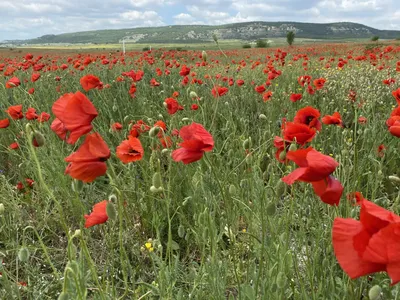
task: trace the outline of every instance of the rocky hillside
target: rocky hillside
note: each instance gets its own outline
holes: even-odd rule
[[[235,39],[247,41],[263,38],[281,37],[285,37],[288,31],[295,31],[298,38],[329,39],[368,38],[376,35],[383,39],[393,39],[400,38],[400,31],[383,30],[379,30],[360,24],[346,22],[322,24],[312,23],[286,22],[250,22],[246,23],[239,23],[216,26],[194,25],[180,25],[160,27],[111,30],[102,30],[62,34],[58,35],[47,35],[30,40],[22,41],[18,43],[36,44],[55,43],[116,43],[121,42],[123,38],[127,41],[137,43],[192,43],[212,41],[213,33],[217,35],[219,39]]]

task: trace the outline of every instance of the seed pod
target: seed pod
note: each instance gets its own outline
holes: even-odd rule
[[[115,220],[117,218],[117,214],[114,204],[110,202],[108,202],[106,208],[106,213],[109,219],[111,220]]]
[[[19,250],[18,255],[18,257],[21,262],[24,262],[28,261],[30,254],[28,249],[24,246]]]

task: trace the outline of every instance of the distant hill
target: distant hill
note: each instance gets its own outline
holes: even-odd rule
[[[247,41],[263,38],[284,37],[288,31],[294,31],[297,38],[328,39],[337,39],[370,38],[376,35],[383,39],[393,39],[400,38],[400,31],[388,30],[379,30],[361,24],[345,22],[321,24],[313,23],[287,22],[249,22],[245,23],[238,23],[215,26],[199,25],[179,25],[159,27],[134,28],[130,29],[104,30],[89,31],[54,35],[46,35],[34,39],[21,41],[5,41],[20,44],[75,43],[96,43],[100,44],[109,43],[116,43],[121,42],[123,38],[127,41],[137,43],[194,43],[212,41],[213,34],[216,34],[219,39],[233,39]]]

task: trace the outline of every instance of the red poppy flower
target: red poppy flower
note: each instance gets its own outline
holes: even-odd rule
[[[318,78],[320,79],[315,79],[313,82],[314,85],[317,90],[319,90],[323,88],[326,81],[326,79],[324,78]]]
[[[9,145],[9,147],[10,149],[15,150],[19,149],[19,144],[16,142],[15,142]]]
[[[311,183],[313,187],[315,194],[319,196],[322,201],[330,205],[338,205],[343,192],[343,187],[339,181],[336,179],[332,177],[334,176],[329,175],[328,177],[320,181],[312,182]]]
[[[191,106],[191,110],[196,110],[200,107],[196,104],[192,104]]]
[[[310,128],[314,128],[318,131],[320,131],[322,127],[322,126],[319,120],[320,114],[319,110],[314,108],[310,106],[298,110],[293,120],[294,123],[299,123],[304,124],[310,127]]]
[[[85,224],[85,228],[88,228],[96,225],[105,223],[108,219],[108,216],[106,210],[109,201],[105,200],[103,201],[98,203],[93,206],[93,210],[90,215],[85,215],[84,218],[86,219]]]
[[[179,105],[179,104],[176,99],[172,98],[166,98],[164,102],[164,106],[167,108],[168,114],[172,115],[176,113],[179,110],[183,110],[183,107]]]
[[[256,86],[255,89],[256,92],[260,94],[264,93],[266,90],[265,86],[263,85],[259,85],[261,86]]]
[[[112,124],[111,127],[112,131],[118,131],[122,130],[123,127],[121,123],[117,122],[116,122]]]
[[[299,167],[292,172],[288,175],[282,178],[282,181],[290,185],[296,181],[313,182],[320,181],[326,179],[329,175],[333,173],[336,168],[339,164],[332,158],[317,151],[311,147],[305,149],[299,149],[295,151],[288,151],[286,158],[296,163]],[[317,188],[320,192],[322,190],[321,186],[317,184]]]
[[[144,152],[143,148],[139,139],[135,137],[129,135],[128,140],[123,141],[116,149],[116,154],[119,159],[125,164],[131,162],[141,160],[143,156]]]
[[[20,80],[16,77],[13,77],[7,81],[5,86],[6,86],[7,89],[16,87],[20,85],[21,84]]]
[[[241,86],[245,83],[244,80],[240,79],[239,78],[236,82],[237,85],[240,86]]]
[[[12,119],[16,120],[21,119],[23,118],[22,105],[17,105],[13,106],[10,106],[6,111]]]
[[[361,124],[366,124],[367,122],[367,118],[363,116],[360,116],[358,119],[358,123]]]
[[[182,127],[179,133],[180,136],[184,141],[178,145],[182,148],[172,151],[172,157],[174,161],[181,161],[185,164],[187,164],[200,160],[205,152],[213,151],[212,150],[214,146],[214,141],[212,135],[200,124],[194,122],[190,125]]]
[[[157,79],[153,78],[150,80],[150,85],[154,87],[159,86],[160,86],[160,83],[155,80]]]
[[[180,76],[186,76],[190,74],[190,71],[191,69],[185,65],[183,65],[179,73]]]
[[[34,108],[28,108],[27,112],[25,114],[26,119],[29,120],[33,120],[38,118],[38,114],[37,116],[36,111]]]
[[[110,151],[107,145],[102,138],[98,133],[93,133],[87,135],[83,143],[77,151],[73,153],[64,160],[69,163],[65,171],[65,174],[69,174],[73,178],[80,180],[84,182],[93,182],[96,178],[105,174],[107,170],[107,167],[105,162],[110,156]]]
[[[9,126],[10,122],[8,118],[0,120],[0,128],[7,128]]]
[[[35,90],[34,88],[30,88],[28,91],[28,92],[30,95],[34,94]]]
[[[284,126],[283,132],[284,140],[288,142],[292,142],[292,141],[296,140],[296,143],[303,145],[311,141],[314,137],[316,133],[316,132],[315,128],[311,128],[308,126],[304,124],[298,123],[287,122]]]
[[[38,116],[37,121],[41,123],[47,122],[50,118],[50,114],[46,113],[47,112],[43,112]]]
[[[341,116],[339,112],[334,112],[332,116],[328,115],[324,116],[322,119],[322,123],[328,125],[332,124],[342,126],[342,120]]]
[[[298,80],[297,80],[299,84],[303,87],[307,84],[309,86],[311,82],[312,77],[307,75],[303,76],[298,77]]]
[[[302,99],[302,94],[296,94],[292,93],[290,97],[290,101],[294,103]]]
[[[272,91],[268,91],[264,93],[263,96],[263,101],[266,102],[270,100],[273,94]]]
[[[83,135],[91,131],[93,127],[91,123],[94,118],[98,115],[97,111],[95,107],[85,95],[78,91],[74,94],[72,93],[66,94],[59,98],[53,105],[52,110],[55,115],[61,122],[69,132],[69,136],[66,143],[73,144]]]
[[[352,219],[336,218],[334,221],[332,231],[332,239],[334,251],[337,259],[343,270],[353,279],[369,274],[382,271],[386,271],[392,280],[392,285],[400,282],[400,261],[398,253],[400,252],[400,217],[389,211],[388,211],[365,199],[360,200],[361,207],[360,214],[360,221]]]
[[[392,135],[400,138],[400,120],[396,120],[389,128],[389,131]]]
[[[86,92],[92,89],[101,87],[102,85],[102,83],[98,77],[94,75],[90,74],[89,74],[82,77],[81,76],[80,83],[82,87]]]
[[[228,88],[227,87],[215,86],[212,90],[212,94],[216,99],[216,97],[220,97],[224,95],[228,92]]]
[[[39,73],[33,73],[31,77],[31,81],[34,82],[35,82],[40,78],[41,74]]]
[[[398,88],[398,89],[392,92],[393,97],[394,97],[397,102],[398,105],[400,105],[400,88]]]

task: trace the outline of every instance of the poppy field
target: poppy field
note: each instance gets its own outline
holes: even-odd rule
[[[0,295],[9,299],[372,299],[399,299],[400,259],[400,46],[393,44],[321,44],[315,45],[260,49],[216,51],[184,51],[162,50],[127,52],[52,52],[0,51]]]

